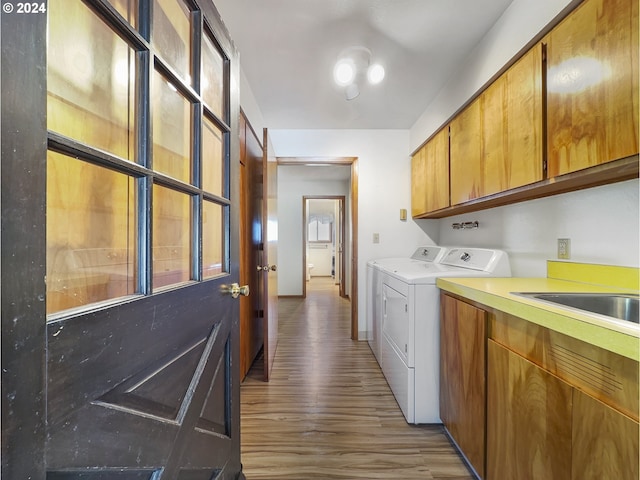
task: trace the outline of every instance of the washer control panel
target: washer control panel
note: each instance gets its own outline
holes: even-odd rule
[[[433,245],[431,246],[422,246],[417,248],[411,257],[411,258],[415,260],[419,260],[431,262],[435,261],[443,254],[446,249],[438,246]]]

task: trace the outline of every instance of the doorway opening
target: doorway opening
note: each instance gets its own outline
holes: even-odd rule
[[[357,275],[358,255],[357,247],[358,243],[358,161],[357,157],[278,157],[278,166],[314,167],[319,165],[332,166],[350,166],[350,180],[347,195],[344,196],[345,204],[342,209],[344,221],[343,235],[342,276],[344,280],[344,286],[341,295],[351,301],[351,340],[358,340],[358,279]],[[291,245],[294,250],[302,247],[301,269],[298,270],[302,284],[302,297],[306,297],[306,282],[307,270],[306,245],[307,228],[306,215],[302,219],[304,242],[300,247]],[[320,192],[316,192],[321,199],[329,197]],[[302,197],[311,199],[313,197],[302,194]],[[303,209],[306,202],[303,198]]]
[[[303,238],[303,259],[302,264],[304,270],[303,295],[306,299],[307,284],[314,277],[322,277],[333,280],[333,284],[339,286],[339,296],[348,297],[346,293],[345,256],[344,240],[345,236],[345,196],[303,196],[303,224],[305,228]]]

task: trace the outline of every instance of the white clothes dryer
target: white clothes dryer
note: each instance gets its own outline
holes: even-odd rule
[[[410,257],[392,257],[373,260],[369,261],[367,265],[367,307],[366,311],[367,325],[367,339],[370,347],[379,364],[381,364],[382,318],[382,271],[388,269],[392,271],[411,265],[419,265],[432,264],[441,260],[447,252],[446,248],[433,245],[418,246]]]
[[[382,288],[382,331],[380,347],[380,364],[386,379],[408,423],[441,423],[439,412],[439,290],[435,284],[438,277],[462,277],[483,276],[506,277],[511,276],[509,261],[506,253],[500,250],[473,248],[448,248],[440,262],[406,264],[398,267],[387,266],[380,269]]]

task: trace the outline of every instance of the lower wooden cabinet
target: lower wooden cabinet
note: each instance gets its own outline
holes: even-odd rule
[[[487,479],[506,480],[571,479],[572,399],[572,389],[570,385],[489,339],[488,344],[487,430]]]
[[[639,464],[639,438],[640,434],[638,422],[574,388],[573,395],[572,463],[572,480],[601,480],[605,479],[618,480],[636,480],[640,479]]]
[[[495,342],[488,340],[487,433],[487,480],[508,480],[566,479],[579,480],[637,480],[639,476],[638,438],[640,434],[638,422],[597,400]]]
[[[446,295],[441,295],[440,340],[441,357],[440,372],[440,416],[447,430],[478,475],[484,478],[485,466],[485,446],[486,380],[485,376],[486,340],[486,312],[473,306]]]
[[[441,340],[440,401],[441,418],[448,432],[481,479],[492,480],[638,480],[640,475],[638,403],[629,392],[638,392],[638,363],[576,340],[499,311],[473,305],[443,293],[441,297],[440,336]],[[561,351],[569,365],[549,360]],[[595,367],[584,370],[580,360]],[[607,379],[600,389],[600,378]]]

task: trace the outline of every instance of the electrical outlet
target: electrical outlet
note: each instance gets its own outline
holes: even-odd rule
[[[557,241],[557,255],[558,259],[570,259],[570,239],[566,238],[559,238]]]

